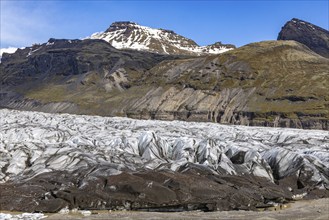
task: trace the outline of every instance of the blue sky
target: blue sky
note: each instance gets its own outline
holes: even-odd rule
[[[37,0],[33,1],[27,0],[1,0],[1,22],[0,31],[1,43],[0,48],[29,46],[34,43],[43,43],[52,37],[73,39],[86,37],[93,33],[106,30],[113,21],[133,21],[145,26],[173,30],[177,33],[194,40],[200,45],[205,45],[220,41],[224,43],[230,43],[240,46],[253,42],[264,40],[274,40],[283,25],[289,20],[295,17],[312,23],[328,30],[329,26],[329,5],[328,0],[314,1],[300,1],[296,0],[288,1],[253,1],[241,0],[221,1],[217,0],[209,1],[126,1],[87,0],[83,1],[75,0]]]

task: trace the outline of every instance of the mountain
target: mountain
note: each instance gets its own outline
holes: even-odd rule
[[[3,53],[0,65],[0,109],[0,125],[0,206],[2,210],[39,213],[64,212],[68,209],[83,210],[206,211],[278,209],[286,202],[306,198],[329,197],[328,131],[237,126],[223,124],[301,128],[329,130],[329,59],[316,53],[306,45],[293,40],[265,41],[253,43],[218,54],[193,53],[189,50],[169,52],[150,51],[152,44],[143,44],[148,49],[116,48],[107,41],[100,39],[71,40],[50,38],[46,43],[18,49],[13,54]],[[157,43],[160,49],[168,41],[161,38]],[[129,41],[144,42],[127,33]],[[117,27],[121,37],[128,28]],[[144,35],[153,42],[149,35],[153,31],[147,30]],[[179,45],[187,38],[176,38]],[[137,26],[127,22],[124,26]],[[130,118],[162,120],[136,120]],[[192,40],[186,48],[192,48]],[[12,218],[0,213],[0,217]],[[75,113],[71,114],[48,114],[53,113]],[[131,33],[138,33],[133,27]],[[104,117],[100,116],[124,116],[120,117]]]
[[[328,90],[329,74],[329,60],[315,53],[302,44],[294,41],[269,41],[254,43],[217,55],[195,57],[173,56],[130,50],[119,50],[102,40],[60,40],[50,39],[47,43],[23,49],[19,49],[13,54],[4,54],[0,68],[1,95],[0,106],[9,108],[50,112],[62,112],[110,116],[126,116],[134,118],[172,120],[202,121],[259,126],[272,126],[319,129],[329,130],[329,95]]]
[[[282,28],[278,36],[278,40],[294,40],[303,44],[309,47],[310,49],[323,56],[329,58],[329,31],[308,22],[294,18],[292,20],[287,22]]]
[[[108,42],[117,49],[127,49],[140,50],[163,54],[184,55],[193,55],[216,54],[222,53],[235,48],[235,46],[230,44],[223,44],[220,42],[206,46],[200,46],[192,40],[179,35],[172,31],[161,29],[155,29],[137,24],[132,22],[115,22],[104,32],[93,34],[89,39],[101,39]]]
[[[3,52],[4,53],[12,54],[13,53],[18,49],[13,47],[9,47],[7,48],[0,48],[0,64],[1,62]]]
[[[82,77],[93,72],[97,73],[101,72],[106,73],[108,77],[114,72],[123,67],[128,71],[133,71],[141,73],[146,69],[149,69],[157,63],[165,59],[172,59],[179,56],[166,56],[159,54],[153,54],[136,51],[127,51],[117,50],[108,43],[102,40],[76,40],[58,39],[50,38],[47,43],[41,44],[34,44],[33,46],[22,49],[18,49],[15,53],[10,54],[4,53],[2,59],[2,66],[1,83],[5,86],[9,84],[14,86],[27,84],[26,79],[39,79],[44,78],[49,79],[56,76],[59,77],[78,76]]]

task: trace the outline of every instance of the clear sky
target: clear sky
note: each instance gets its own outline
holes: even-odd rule
[[[311,1],[286,0],[260,1],[237,0],[225,1],[216,0],[208,1],[176,1],[172,0],[162,1],[126,1],[86,0],[82,1],[76,0],[1,0],[1,23],[0,30],[1,43],[0,48],[29,46],[34,43],[45,43],[50,37],[73,39],[89,36],[93,33],[106,30],[113,21],[133,21],[145,26],[173,30],[177,33],[194,40],[200,45],[205,45],[220,41],[241,46],[253,42],[264,40],[275,40],[284,23],[293,18],[298,18],[312,23],[328,30],[329,26],[329,0]]]

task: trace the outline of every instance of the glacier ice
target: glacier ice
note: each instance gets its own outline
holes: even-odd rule
[[[208,167],[213,173],[238,175],[251,174],[257,176],[264,177],[273,182],[294,175],[302,185],[329,189],[329,131],[236,126],[211,123],[205,123],[174,121],[135,120],[126,118],[60,114],[52,114],[0,109],[0,182],[5,182],[31,178],[39,174],[54,171],[71,171],[101,165],[92,172],[105,172],[109,175],[118,175],[121,171],[154,170],[169,169],[177,171],[192,163],[198,166]],[[103,165],[108,168],[102,169]]]

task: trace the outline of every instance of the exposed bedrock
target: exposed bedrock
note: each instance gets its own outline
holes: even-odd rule
[[[287,22],[282,28],[278,36],[278,40],[294,40],[303,44],[310,48],[310,49],[323,56],[329,58],[329,31],[323,28],[317,26],[308,22],[294,18]]]
[[[151,119],[197,121],[244,125],[328,130],[329,112],[328,74],[329,59],[316,54],[303,44],[293,41],[267,41],[249,44],[219,55],[192,57],[162,55],[138,51],[118,50],[102,40],[51,40],[47,43],[17,50],[14,54],[5,54],[0,65],[0,107],[24,110],[109,116],[126,116],[139,119]]]

